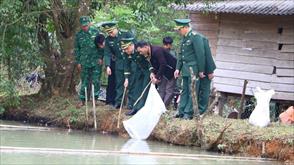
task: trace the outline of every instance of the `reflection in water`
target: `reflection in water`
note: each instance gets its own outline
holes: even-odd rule
[[[150,152],[150,149],[147,142],[143,140],[130,139],[122,146],[121,151],[128,152],[135,152],[140,153],[145,152]],[[139,155],[127,155],[123,157],[121,157],[122,161],[127,163],[132,164],[135,162],[143,162],[147,164],[158,164],[154,156],[144,156],[137,154]]]

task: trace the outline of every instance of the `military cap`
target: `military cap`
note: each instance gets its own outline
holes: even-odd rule
[[[178,30],[183,27],[188,26],[190,25],[188,24],[192,21],[189,19],[174,19],[174,20],[176,24],[175,28],[173,29]]]
[[[103,28],[103,29],[106,33],[110,33],[111,32],[116,28],[117,22],[118,21],[111,21],[109,22],[105,22],[101,25]]]
[[[133,42],[134,38],[123,38],[120,40],[121,44],[121,48],[124,49],[128,48],[128,46],[130,46]]]
[[[87,26],[90,22],[90,17],[88,16],[81,16],[80,19],[80,24],[83,26]]]

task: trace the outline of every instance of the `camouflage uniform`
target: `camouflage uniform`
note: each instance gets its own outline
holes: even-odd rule
[[[81,68],[82,67],[80,76],[82,81],[79,98],[83,101],[85,101],[85,87],[89,87],[89,81],[93,80],[92,81],[95,90],[94,93],[95,98],[97,99],[99,95],[100,85],[101,65],[98,64],[98,60],[103,58],[103,54],[102,53],[98,51],[97,47],[95,44],[94,40],[96,36],[99,32],[98,30],[92,27],[89,27],[88,31],[81,30],[76,34],[75,39],[75,49],[74,47],[75,54],[75,58],[76,64],[81,64]]]

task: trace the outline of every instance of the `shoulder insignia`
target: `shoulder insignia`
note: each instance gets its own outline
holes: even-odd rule
[[[128,32],[128,31],[124,29],[120,29],[121,32]]]

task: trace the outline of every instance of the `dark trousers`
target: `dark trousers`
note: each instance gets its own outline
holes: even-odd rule
[[[190,89],[191,82],[191,78],[188,76],[184,76],[186,77],[182,77],[183,83],[182,92],[180,100],[180,103],[178,108],[180,116],[181,115],[186,115],[190,117],[193,116],[194,111],[193,110],[192,95]]]
[[[168,107],[171,102],[174,95],[174,93],[176,86],[176,82],[175,78],[173,78],[170,80],[169,81],[166,77],[162,77],[160,82],[158,88],[159,93],[166,107]]]
[[[123,70],[115,69],[115,77],[116,81],[115,88],[116,92],[115,101],[115,106],[119,106],[121,105],[124,89],[124,72]]]
[[[136,80],[137,82],[136,78],[139,76],[137,76],[138,74],[137,72],[133,72],[129,75],[128,80],[129,81],[128,88],[128,109],[132,109],[133,108],[133,104],[134,104],[137,98],[138,92],[136,88],[136,82],[137,84]]]
[[[106,104],[108,104],[115,105],[115,99],[116,93],[115,88],[116,84],[115,77],[115,71],[114,73],[115,67],[115,63],[112,59],[111,62],[110,67],[113,72],[112,73],[109,77],[108,75],[108,82],[106,92]]]
[[[197,82],[197,86],[198,102],[198,106],[200,114],[202,114],[207,110],[209,99],[210,92],[211,80],[208,79],[208,76],[207,76],[203,78],[198,80]]]

